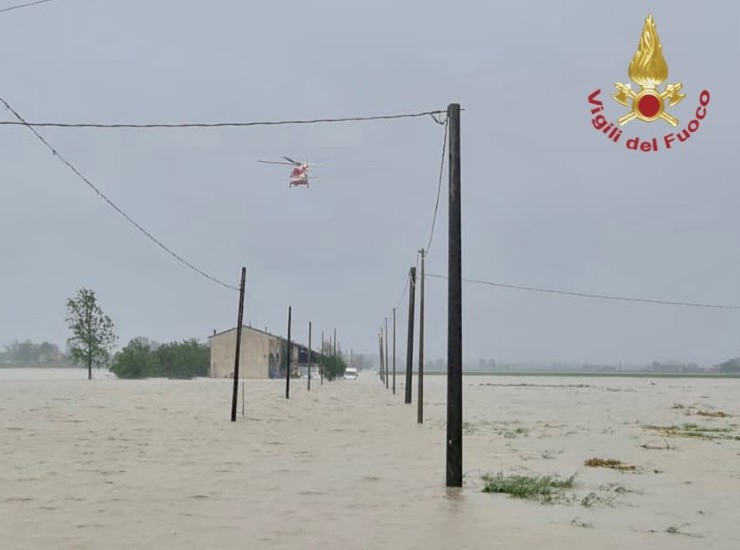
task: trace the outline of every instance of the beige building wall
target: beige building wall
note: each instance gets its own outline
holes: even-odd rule
[[[276,369],[279,364],[279,339],[269,334],[243,326],[241,338],[239,373],[240,378],[269,378],[270,366]],[[233,378],[236,340],[236,328],[226,332],[212,336],[210,340],[211,353],[210,376],[217,378]]]

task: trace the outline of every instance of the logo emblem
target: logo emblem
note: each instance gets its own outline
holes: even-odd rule
[[[678,124],[679,120],[665,111],[667,101],[669,108],[684,100],[685,94],[680,94],[682,83],[667,84],[662,92],[658,86],[668,78],[668,68],[652,16],[650,13],[646,18],[637,51],[631,60],[628,70],[628,74],[631,80],[641,88],[636,93],[629,84],[616,83],[617,93],[612,96],[617,102],[626,107],[631,107],[631,111],[617,120],[620,127],[636,118],[645,122],[652,122],[661,118],[675,128]]]
[[[639,87],[635,90],[632,84],[619,82],[615,83],[616,91],[611,97],[618,103],[630,110],[615,121],[610,120],[610,108],[602,100],[600,87],[587,96],[590,109],[592,126],[614,143],[624,143],[628,150],[646,152],[657,152],[661,150],[670,150],[686,142],[697,132],[707,116],[711,93],[705,88],[698,95],[698,105],[688,123],[684,122],[679,129],[679,119],[667,110],[680,103],[686,96],[682,93],[683,84],[678,82],[662,84],[668,80],[668,66],[663,54],[662,47],[652,15],[650,13],[645,20],[637,49],[628,67],[629,79]],[[659,136],[661,124],[653,126],[647,135],[626,136],[622,139],[624,131],[622,127],[634,119],[649,123],[661,120],[677,130]],[[684,112],[682,106],[677,109]]]

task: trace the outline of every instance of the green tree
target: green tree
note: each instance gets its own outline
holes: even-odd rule
[[[210,349],[208,345],[204,344],[193,338],[188,340],[160,345],[155,352],[157,363],[156,376],[186,379],[208,376],[210,364]]]
[[[73,298],[67,300],[67,314],[66,321],[73,335],[68,341],[71,358],[73,363],[88,367],[88,379],[92,379],[92,366],[100,367],[108,362],[116,337],[113,331],[113,323],[109,316],[105,315],[98,304],[94,291],[82,287]]]
[[[720,364],[716,367],[719,372],[724,373],[740,373],[740,358],[734,358],[736,359],[731,359]]]
[[[324,378],[331,381],[344,375],[347,366],[346,363],[341,356],[328,355],[320,356],[319,363],[320,369],[322,369]]]
[[[130,341],[120,352],[116,354],[110,369],[118,378],[145,378],[154,375],[157,369],[157,358],[155,354],[148,345],[137,338]]]

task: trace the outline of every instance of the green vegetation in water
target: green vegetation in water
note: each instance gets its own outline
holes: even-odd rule
[[[513,439],[521,436],[525,436],[529,434],[529,429],[522,427],[513,428],[507,423],[482,420],[482,421],[473,422],[463,421],[463,435],[474,435],[486,433],[498,435],[502,436],[507,439]]]
[[[585,384],[543,384],[521,383],[513,383],[509,384],[503,383],[481,383],[480,386],[506,387],[541,388],[575,388],[580,389],[585,388],[589,388],[592,386]]]
[[[726,427],[718,427],[700,426],[696,424],[688,423],[679,426],[664,426],[648,425],[643,428],[647,430],[656,431],[666,436],[675,437],[697,438],[708,440],[740,440],[740,436],[733,434],[732,428]]]
[[[210,352],[209,346],[194,339],[160,345],[153,345],[144,339],[136,338],[121,350],[115,357],[110,370],[119,378],[131,379],[161,377],[166,378],[186,379],[209,376]]]
[[[607,468],[619,471],[634,471],[637,469],[636,466],[626,464],[618,460],[612,459],[591,458],[585,461],[585,465],[589,467],[594,467]]]
[[[323,372],[324,378],[330,381],[344,376],[347,365],[343,358],[339,356],[329,355],[324,355],[319,357],[319,367]]]
[[[703,538],[702,536],[694,533],[689,533],[681,530],[682,528],[687,526],[690,524],[686,523],[686,524],[670,526],[664,532],[673,535],[680,535],[693,538]],[[651,532],[656,532],[655,530]]]
[[[494,475],[487,474],[482,477],[485,484],[482,492],[489,493],[504,493],[516,498],[535,500],[541,503],[552,503],[564,499],[564,489],[573,488],[575,476],[564,479],[548,476],[505,476],[501,473]]]
[[[700,410],[695,413],[696,415],[711,418],[723,418],[730,417],[731,415],[722,411],[704,411]]]

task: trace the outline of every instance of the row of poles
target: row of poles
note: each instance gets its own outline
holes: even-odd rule
[[[231,416],[231,421],[235,423],[237,415],[238,388],[241,348],[245,290],[246,282],[246,267],[242,267],[239,291],[240,292],[237,329],[235,355],[234,378],[232,395]],[[288,320],[285,398],[290,399],[290,389],[292,349],[291,333],[292,325],[292,306],[288,307]],[[307,375],[309,392],[311,388],[312,358],[312,322],[309,322],[307,357],[308,370]],[[333,341],[333,356],[337,355],[337,332],[334,328]],[[321,355],[326,354],[326,342],[322,331]],[[323,368],[319,368],[320,384],[323,385]],[[242,416],[244,413],[244,384],[242,390]]]
[[[462,458],[462,326],[461,215],[460,104],[450,104],[447,111],[448,137],[449,195],[448,242],[448,318],[447,361],[446,486],[451,487],[461,487],[463,479]],[[412,375],[416,281],[416,267],[411,267],[409,273],[409,314],[408,319],[405,397],[405,404],[412,404]],[[417,423],[423,423],[424,325],[424,275],[426,251],[422,248],[421,254],[418,395]],[[241,278],[231,418],[232,423],[236,421],[239,366],[246,272],[246,268],[242,268]],[[388,337],[388,320],[386,316],[385,323],[385,338],[382,327],[379,336],[380,372],[381,380],[389,389],[390,385]],[[291,328],[292,308],[288,309],[288,355],[286,373],[286,400],[290,393]],[[393,308],[393,358],[392,391],[396,393],[396,308]],[[309,323],[309,366],[308,373],[310,390],[311,362],[311,323]],[[334,353],[336,356],[336,329],[334,335]],[[322,353],[324,345],[322,337]]]
[[[405,375],[406,379],[405,386],[405,404],[412,404],[412,373],[415,320],[416,267],[411,266],[409,273],[409,305],[407,339],[407,350]],[[425,267],[425,250],[421,248],[419,252],[421,259],[420,287],[419,322],[419,354],[418,377],[417,418],[419,424],[423,423],[423,398],[424,390],[423,386],[424,368],[424,289]],[[380,380],[389,388],[388,333],[388,318],[385,317],[385,333],[381,327],[379,334],[380,364]],[[392,389],[394,396],[396,392],[396,307],[392,311],[393,329],[392,340],[393,354]]]
[[[448,487],[461,487],[463,478],[462,457],[462,320],[461,217],[460,104],[450,104],[447,113],[448,128],[449,204],[448,250],[448,327],[447,350],[447,414],[446,455],[446,483]],[[424,386],[424,320],[425,262],[427,251],[423,249],[419,250],[420,259],[419,296],[419,340],[417,422],[423,424]],[[416,266],[409,269],[409,302],[405,383],[405,404],[412,404],[412,371],[413,359],[415,299],[417,280]],[[380,379],[389,388],[388,331],[388,317],[385,321],[385,336],[381,327],[379,334]],[[396,394],[396,308],[393,308],[393,359],[392,390]]]

